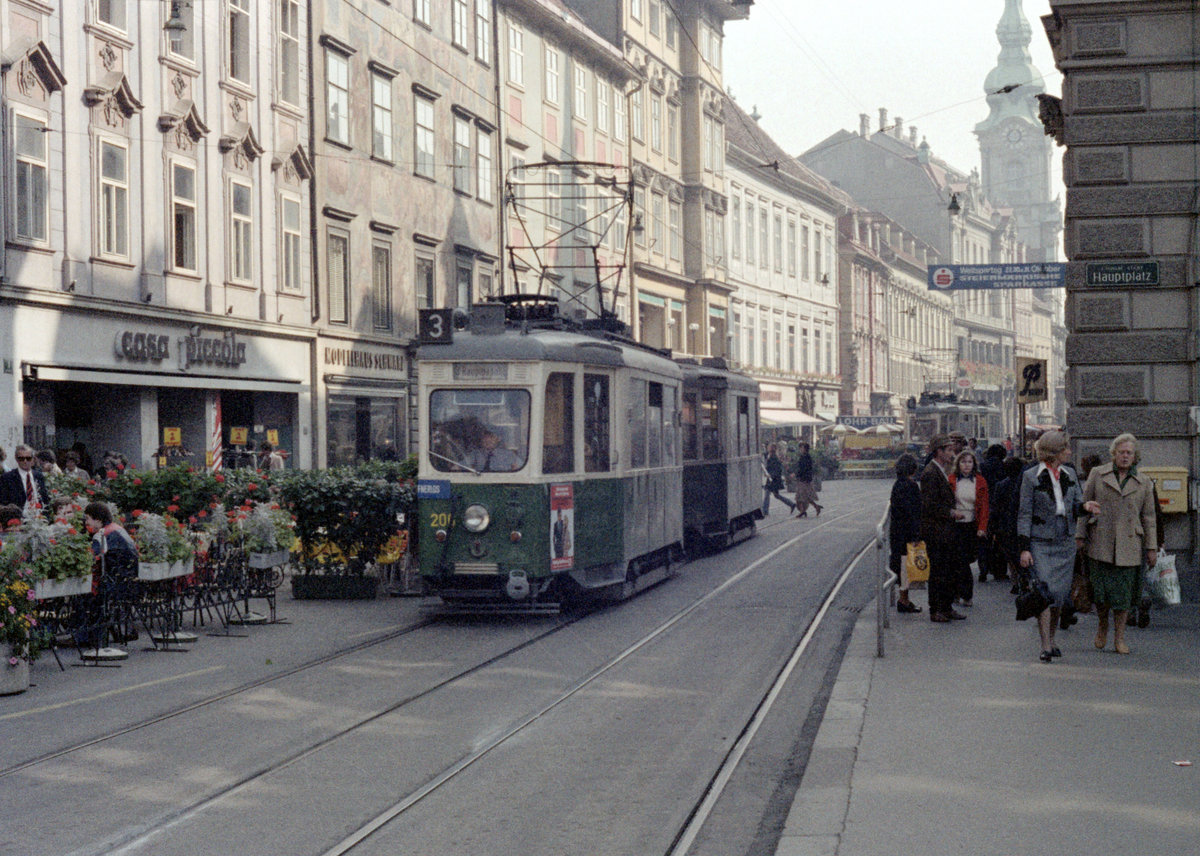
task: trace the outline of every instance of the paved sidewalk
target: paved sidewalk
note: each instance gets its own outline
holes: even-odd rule
[[[876,658],[875,609],[866,608],[857,624],[776,856],[1027,856],[1083,854],[1090,856],[1179,856],[1200,853],[1200,610],[1195,603],[1153,612],[1150,628],[1129,630],[1130,657],[1095,648],[1096,615],[1087,615],[1055,639],[1065,656],[1051,664],[1040,663],[1035,622],[1016,622],[1008,584],[977,584],[970,619],[948,625],[932,624],[926,615],[891,615],[891,628],[885,631],[885,658]],[[924,592],[914,592],[914,601],[925,607]]]

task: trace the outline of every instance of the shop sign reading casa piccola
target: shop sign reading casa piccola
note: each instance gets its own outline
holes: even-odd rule
[[[187,335],[178,338],[174,344],[179,368],[184,371],[196,365],[236,368],[246,362],[246,344],[238,340],[237,332],[227,331],[218,335],[205,336],[199,326],[192,326]],[[117,358],[138,363],[160,363],[171,358],[172,343],[169,335],[126,330],[116,333],[114,348]]]

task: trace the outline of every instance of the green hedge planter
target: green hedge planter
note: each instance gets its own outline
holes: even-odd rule
[[[292,576],[292,595],[294,599],[374,599],[377,595],[379,584],[378,578],[370,576],[329,575],[321,574],[307,574]]]

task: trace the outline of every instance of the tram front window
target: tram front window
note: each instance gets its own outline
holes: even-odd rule
[[[443,472],[512,472],[522,469],[528,460],[530,412],[530,393],[520,389],[443,389],[433,391],[430,397],[429,416],[429,460],[434,469]]]

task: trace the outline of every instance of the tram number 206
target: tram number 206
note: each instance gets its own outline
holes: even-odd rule
[[[450,512],[435,512],[430,514],[430,524],[431,528],[446,528],[451,525],[452,515]]]

